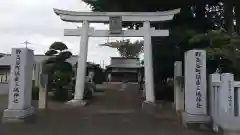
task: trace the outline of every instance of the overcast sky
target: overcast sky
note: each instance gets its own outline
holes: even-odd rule
[[[1,48],[0,53],[11,53],[11,48],[18,47],[25,47],[25,45],[19,44],[27,40],[31,43],[28,47],[34,50],[35,54],[44,54],[48,48],[53,42],[57,41],[61,41],[65,43],[68,47],[74,54],[78,54],[79,51],[80,37],[63,37],[63,28],[75,28],[80,24],[72,23],[68,23],[61,21],[59,17],[53,13],[53,8],[82,11],[89,11],[90,13],[90,8],[84,3],[79,0],[0,0],[0,46]],[[111,41],[116,39],[100,38],[90,38],[89,45],[88,61],[89,61],[101,64],[104,59],[106,65],[110,63],[110,57],[119,56],[118,52],[114,49],[106,47],[101,47],[97,45],[105,42],[109,40]],[[102,24],[92,24],[93,27],[100,29],[105,29],[108,27]]]

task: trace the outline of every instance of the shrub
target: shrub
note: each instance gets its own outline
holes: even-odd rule
[[[158,85],[155,89],[155,92],[156,100],[160,100],[173,101],[174,99],[174,91],[173,86],[165,84],[160,84],[162,85]]]
[[[54,100],[61,101],[65,101],[69,100],[68,91],[67,89],[63,88],[58,88],[58,90],[57,88],[55,92],[54,90]]]

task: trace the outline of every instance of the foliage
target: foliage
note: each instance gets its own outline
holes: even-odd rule
[[[72,65],[66,60],[72,56],[72,53],[68,51],[68,50],[67,46],[63,43],[59,42],[54,42],[50,47],[48,51],[44,54],[47,56],[49,56],[49,57],[43,64],[43,72],[47,73],[49,78],[48,87],[49,90],[55,90],[54,93],[55,99],[58,100],[67,100],[68,98],[68,90],[66,87],[71,84],[73,75],[73,69]]]
[[[239,36],[235,35],[240,33],[240,3],[236,0],[184,0],[180,2],[180,4],[173,0],[166,1],[158,0],[143,0],[141,1],[135,0],[83,0],[91,6],[93,11],[106,11],[110,12],[114,11],[131,12],[151,12],[167,10],[178,8],[181,8],[181,12],[174,17],[173,21],[164,23],[153,23],[152,26],[162,29],[170,29],[170,36],[165,38],[157,37],[152,37],[153,53],[153,58],[155,81],[166,82],[166,78],[173,77],[173,67],[174,61],[179,60],[184,61],[184,52],[190,49],[199,48],[207,50],[208,57],[207,62],[209,73],[215,72],[216,68],[220,68],[222,72],[232,72],[239,75],[239,42]],[[123,26],[129,29],[137,29],[143,25],[140,23],[128,22],[123,24]],[[235,26],[233,22],[235,22]]]
[[[141,53],[143,52],[143,41],[136,41],[132,43],[129,39],[128,40],[124,40],[108,43],[104,44],[104,46],[108,46],[113,48],[117,48],[118,51],[122,57],[129,58],[138,58]]]
[[[60,42],[54,42],[50,47],[50,48],[48,49],[53,50],[63,51],[68,49],[66,45],[64,43]]]
[[[93,80],[94,83],[97,84],[101,84],[106,80],[106,76],[104,70],[99,66],[100,67],[96,67],[95,70],[95,74]]]
[[[201,42],[208,44],[208,47],[206,47],[208,59],[208,67],[209,73],[215,72],[217,68],[222,72],[231,72],[239,76],[240,70],[239,68],[240,66],[239,62],[240,58],[240,36],[236,35],[228,35],[230,34],[225,31],[219,30],[215,31],[209,31],[208,33],[195,35],[190,41],[189,39],[190,44],[194,46],[196,44],[204,44]]]
[[[123,45],[118,48],[117,49],[122,57],[129,58],[135,58],[139,57],[139,56],[143,51],[143,41],[136,41],[133,43],[130,42],[130,40],[123,40],[125,41],[121,41],[119,42],[123,42],[126,44],[124,45]]]

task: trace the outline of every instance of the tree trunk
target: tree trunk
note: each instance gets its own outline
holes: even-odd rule
[[[231,2],[227,2],[227,0],[225,0],[224,7],[224,23],[225,21],[224,26],[225,30],[230,34],[232,34],[234,32],[233,17],[233,4]]]

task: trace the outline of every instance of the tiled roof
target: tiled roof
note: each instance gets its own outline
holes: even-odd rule
[[[116,65],[110,65],[106,67],[108,68],[112,68],[110,67],[115,68],[139,68],[143,67],[143,66],[135,64],[114,64]]]

